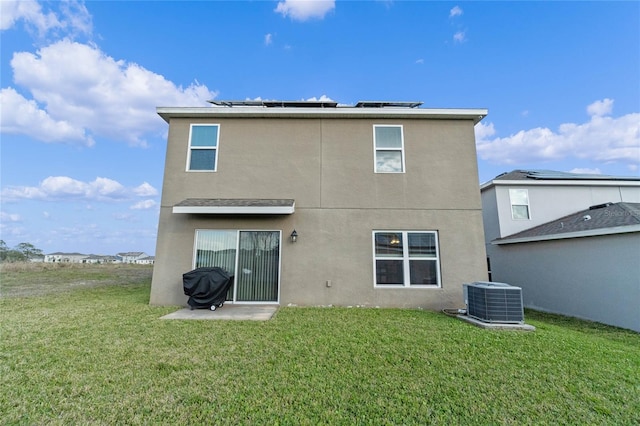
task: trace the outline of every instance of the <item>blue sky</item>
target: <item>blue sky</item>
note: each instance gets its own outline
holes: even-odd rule
[[[488,108],[489,114],[476,128],[480,183],[519,167],[635,176],[640,173],[640,2],[455,2],[391,1],[156,1],[18,2],[2,0],[0,4],[0,156],[0,237],[11,247],[26,241],[48,253],[56,251],[109,254],[130,250],[154,254],[168,125],[155,113],[156,106],[207,106],[206,100],[301,100],[330,99],[347,105],[362,100],[422,101],[425,108]]]

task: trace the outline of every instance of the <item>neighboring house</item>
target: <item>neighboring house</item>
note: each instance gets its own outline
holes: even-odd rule
[[[99,264],[102,263],[102,257],[97,255],[91,254],[90,253],[83,261],[83,263],[95,264]]]
[[[147,256],[136,260],[135,262],[136,264],[153,265],[155,260],[155,257],[153,256]]]
[[[88,257],[88,255],[79,253],[70,253],[56,252],[54,253],[46,254],[43,262],[52,263],[58,262],[69,263],[83,263]]]
[[[186,305],[181,274],[198,267],[219,265],[234,275],[234,286],[228,297],[232,302],[282,304],[442,308],[462,306],[462,283],[487,279],[483,238],[481,204],[478,190],[474,127],[488,112],[484,109],[420,109],[421,103],[389,102],[361,102],[353,106],[340,106],[331,102],[213,102],[215,106],[194,108],[160,107],[156,111],[169,125],[168,140],[156,254],[150,301],[153,305]]]
[[[97,255],[91,254],[85,259],[84,259],[83,263],[99,264],[103,264],[116,263],[116,258],[115,256],[107,255]]]
[[[640,311],[637,306],[640,298],[640,177],[623,177],[577,174],[560,172],[516,170],[499,176],[481,186],[486,246],[491,280],[522,287],[525,306],[539,310],[573,316],[640,331]]]
[[[121,259],[121,263],[138,263],[139,260],[150,257],[145,253],[143,252],[128,252],[124,253],[117,253],[116,257]]]

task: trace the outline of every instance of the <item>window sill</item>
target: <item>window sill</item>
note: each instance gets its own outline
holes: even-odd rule
[[[399,285],[374,285],[374,289],[440,289],[443,287],[440,285],[413,285],[409,286]]]

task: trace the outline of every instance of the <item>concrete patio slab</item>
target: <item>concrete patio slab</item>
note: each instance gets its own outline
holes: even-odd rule
[[[513,323],[492,323],[484,322],[469,316],[465,315],[458,315],[457,318],[470,323],[478,327],[482,328],[500,330],[514,330],[531,331],[535,331],[535,327],[531,325],[527,324]]]
[[[184,308],[170,314],[164,316],[160,319],[187,320],[244,320],[265,321],[271,319],[278,309],[278,305],[243,305],[225,304],[224,306],[213,311],[206,309],[196,309]]]

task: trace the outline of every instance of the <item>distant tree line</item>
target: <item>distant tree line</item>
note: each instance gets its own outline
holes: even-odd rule
[[[32,244],[28,243],[21,243],[12,248],[8,247],[4,240],[0,240],[0,262],[12,262],[27,261],[31,259],[43,257],[42,250],[37,248]]]

